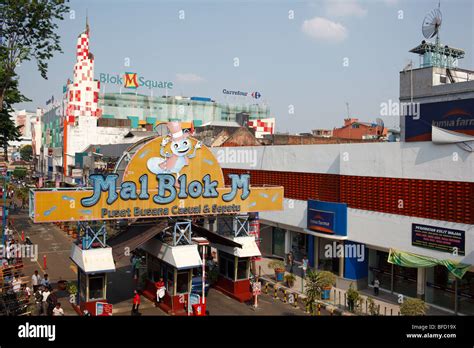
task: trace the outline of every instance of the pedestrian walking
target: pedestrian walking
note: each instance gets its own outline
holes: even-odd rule
[[[289,272],[292,273],[293,273],[294,260],[294,256],[292,251],[290,251],[287,255],[287,264],[289,268]]]
[[[380,282],[377,277],[375,277],[374,284],[374,295],[377,296],[379,295],[379,292]]]
[[[39,317],[43,312],[42,307],[43,297],[42,293],[43,289],[42,287],[38,287],[34,294],[35,300],[36,309],[36,313]]]
[[[49,317],[53,315],[53,311],[58,303],[58,299],[56,293],[50,289],[51,292],[47,299],[48,309],[47,313]]]
[[[52,315],[55,316],[64,316],[64,311],[61,307],[61,303],[58,302],[52,311]]]
[[[309,258],[308,260],[306,253],[303,257],[302,262],[302,268],[303,274],[303,278],[305,278],[307,271],[309,267]]]
[[[140,296],[137,290],[134,290],[134,294],[133,301],[132,311],[131,314],[134,315],[139,315],[140,297]]]
[[[50,286],[50,282],[48,278],[48,274],[44,274],[44,278],[41,281],[41,285],[45,287],[45,288],[49,288]]]
[[[33,293],[34,292],[36,292],[41,284],[42,279],[37,270],[35,270],[34,273],[31,278],[32,278]]]
[[[48,313],[48,304],[47,300],[51,292],[49,288],[45,288],[45,289],[42,293],[43,298],[42,299],[42,315],[46,316]]]
[[[15,275],[14,280],[12,282],[12,286],[13,290],[15,293],[19,293],[21,289],[21,281],[18,275]]]
[[[155,283],[156,289],[157,289],[156,294],[156,300],[157,304],[159,303],[161,299],[165,296],[165,284],[163,280],[164,279],[160,277],[159,281]]]

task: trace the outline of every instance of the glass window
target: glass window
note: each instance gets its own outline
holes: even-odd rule
[[[97,277],[90,277],[89,280],[89,300],[93,300],[102,299],[104,298],[104,278],[103,276],[99,276]]]
[[[174,270],[170,268],[167,272],[166,283],[166,290],[167,290],[169,294],[174,295]]]
[[[235,279],[234,268],[234,256],[223,252],[219,252],[219,273],[224,276],[228,278],[233,280]]]
[[[177,293],[181,294],[184,293],[188,293],[189,291],[189,271],[184,271],[186,272],[178,272],[177,277]]]
[[[248,279],[248,259],[238,260],[237,271],[237,280],[246,279]]]

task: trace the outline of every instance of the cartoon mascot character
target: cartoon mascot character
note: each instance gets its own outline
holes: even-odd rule
[[[147,167],[153,174],[166,173],[173,173],[177,174],[177,178],[181,175],[179,174],[183,167],[189,165],[189,159],[195,158],[197,149],[201,148],[202,144],[198,141],[194,147],[193,146],[190,139],[188,139],[189,133],[183,131],[179,122],[169,122],[167,126],[171,134],[164,137],[161,143],[160,154],[161,157],[152,157],[147,162]],[[172,153],[165,152],[165,147],[171,141],[170,147]]]

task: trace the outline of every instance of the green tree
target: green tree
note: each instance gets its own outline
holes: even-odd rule
[[[14,122],[11,117],[11,113],[13,112],[13,104],[23,102],[29,100],[20,93],[18,89],[18,80],[16,79],[16,75],[13,75],[9,84],[9,89],[5,93],[3,101],[3,106],[0,110],[0,145],[4,151],[4,157],[5,161],[8,161],[8,147],[10,141],[16,141],[20,140],[21,136],[20,130],[22,126],[16,126]]]
[[[402,303],[400,307],[400,311],[401,315],[410,316],[421,316],[425,315],[426,311],[426,306],[424,301],[420,299],[416,298],[405,298],[403,303]]]
[[[22,61],[35,60],[39,71],[42,77],[47,80],[48,60],[52,58],[55,52],[62,52],[59,42],[60,37],[56,32],[58,20],[62,20],[64,15],[69,9],[64,0],[0,0],[0,112],[4,106],[3,100],[16,75],[15,70]]]
[[[26,178],[27,172],[26,168],[22,167],[16,167],[13,172],[12,174],[15,178],[20,179]]]
[[[20,153],[22,160],[30,162],[32,158],[33,150],[32,146],[28,144],[29,145],[25,145],[20,148]]]

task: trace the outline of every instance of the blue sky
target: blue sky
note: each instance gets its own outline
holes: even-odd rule
[[[380,116],[380,103],[399,100],[399,73],[411,58],[418,67],[418,57],[407,52],[422,41],[421,25],[425,14],[438,5],[438,0],[420,0],[262,1],[187,1],[125,0],[73,1],[69,2],[73,13],[60,23],[61,43],[64,53],[56,55],[49,63],[48,81],[41,78],[34,63],[26,62],[19,68],[20,88],[32,101],[17,106],[33,110],[38,106],[43,106],[52,95],[59,99],[66,80],[72,76],[77,35],[84,29],[87,8],[91,30],[90,47],[95,56],[95,76],[102,72],[115,73],[134,71],[148,79],[173,81],[174,88],[169,95],[208,96],[220,101],[250,103],[254,99],[242,97],[226,97],[221,90],[259,91],[263,97],[258,101],[267,103],[276,119],[278,131],[303,132],[316,128],[330,128],[341,125],[346,114],[346,102],[350,102],[350,115],[366,121],[373,121]],[[460,67],[474,69],[474,26],[472,21],[474,6],[471,0],[443,0],[441,4],[443,23],[440,34],[442,43],[466,50],[466,56],[460,63]],[[394,117],[384,117],[387,126],[398,125],[398,119]],[[105,91],[118,91],[117,87],[108,85]],[[130,67],[124,67],[126,58],[130,58]],[[162,90],[154,89],[154,95],[164,94]],[[239,67],[233,66],[236,56],[239,60]],[[149,93],[149,89],[143,88],[138,92]],[[294,106],[294,114],[289,113],[290,105]]]

